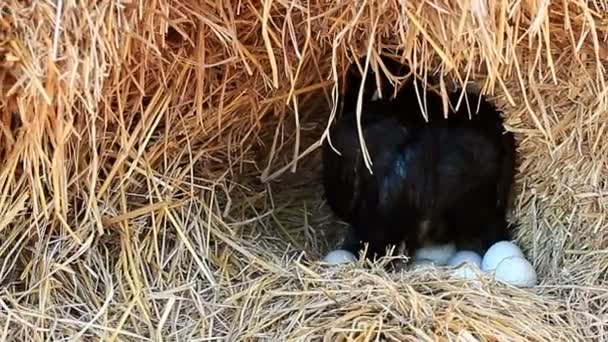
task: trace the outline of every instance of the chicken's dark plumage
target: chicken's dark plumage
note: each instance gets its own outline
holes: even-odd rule
[[[361,243],[369,243],[368,255],[384,255],[386,247],[404,242],[407,250],[412,251],[426,245],[453,242],[461,248],[472,249],[481,253],[494,242],[511,238],[505,216],[514,173],[515,149],[513,135],[504,131],[499,111],[479,95],[470,93],[466,95],[472,115],[470,120],[467,105],[464,101],[458,110],[449,112],[448,118],[444,120],[441,96],[430,91],[426,92],[428,123],[424,120],[412,82],[405,85],[394,99],[389,99],[390,91],[385,92],[383,100],[371,101],[376,81],[371,74],[368,78],[363,104],[362,127],[365,141],[372,163],[373,174],[369,173],[364,162],[357,131],[355,111],[359,83],[352,84],[355,73],[351,73],[350,87],[345,96],[344,109],[330,129],[331,144],[341,155],[337,154],[326,140],[323,146],[323,178],[326,199],[336,215],[349,224],[350,228],[344,247],[355,254],[363,247]],[[454,107],[460,94],[450,94],[450,102]],[[390,64],[394,71],[397,64]]]

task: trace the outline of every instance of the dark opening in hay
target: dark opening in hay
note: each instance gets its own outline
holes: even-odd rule
[[[604,339],[606,333],[608,249],[605,130],[608,98],[605,83],[607,23],[605,2],[478,1],[264,2],[218,2],[174,1],[106,3],[26,2],[10,0],[0,3],[0,105],[1,131],[0,212],[0,333],[3,339],[32,340],[71,338],[125,340],[227,339],[232,340],[356,339],[417,340],[423,339],[544,340]],[[473,80],[505,109],[509,127],[519,139],[518,194],[515,215],[523,226],[517,237],[539,271],[543,285],[526,292],[489,282],[478,289],[444,279],[441,272],[388,274],[377,267],[325,268],[313,262],[332,245],[336,223],[321,199],[315,143],[326,124],[334,84],[348,65],[351,56],[401,49],[424,78],[436,69],[462,84]]]

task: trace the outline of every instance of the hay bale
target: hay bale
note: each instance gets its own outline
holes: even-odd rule
[[[74,337],[128,340],[209,338],[226,339],[428,340],[433,339],[493,340],[604,339],[608,325],[607,276],[608,262],[606,153],[607,90],[605,72],[608,56],[608,3],[599,1],[418,1],[306,2],[291,1],[238,2],[161,1],[147,2],[30,2],[7,0],[0,4],[0,117],[3,125],[0,139],[2,199],[0,203],[0,321],[3,336],[20,340]],[[477,289],[447,279],[443,272],[386,274],[379,265],[327,269],[315,261],[330,247],[339,225],[323,203],[318,180],[319,162],[315,147],[325,128],[339,79],[354,56],[393,53],[410,62],[422,78],[443,77],[463,84],[473,81],[507,111],[509,127],[518,135],[521,156],[515,217],[522,223],[517,238],[537,267],[543,284],[526,292],[489,281]]]

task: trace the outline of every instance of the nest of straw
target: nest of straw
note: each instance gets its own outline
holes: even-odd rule
[[[0,188],[0,334],[3,340],[83,339],[88,340],[480,340],[605,340],[608,329],[608,249],[607,152],[608,94],[605,69],[608,64],[608,4],[604,1],[469,0],[363,1],[189,1],[163,0],[147,2],[33,1],[6,0],[0,3]],[[318,149],[346,67],[363,54],[376,69],[379,54],[390,54],[410,63],[422,79],[443,79],[462,84],[473,83],[505,109],[509,129],[517,134],[520,155],[514,216],[520,224],[516,238],[538,270],[542,284],[526,291],[488,280],[476,287],[451,279],[441,270],[386,273],[380,265],[323,266],[317,260],[334,245],[342,227],[324,204],[319,179]]]

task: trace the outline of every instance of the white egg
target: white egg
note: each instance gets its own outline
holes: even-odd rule
[[[344,250],[334,250],[329,253],[324,257],[323,261],[329,264],[334,265],[335,265],[352,262],[356,262],[357,258],[356,259],[355,255],[348,251]]]
[[[435,264],[442,266],[445,265],[450,258],[456,251],[454,244],[447,244],[443,245],[438,245],[421,248],[415,251],[414,260],[422,260],[420,259],[431,260]]]
[[[436,263],[429,259],[414,259],[411,264],[411,268],[419,268],[434,267]]]
[[[455,277],[468,280],[472,280],[477,279],[482,273],[477,264],[466,261],[466,262],[462,264],[457,268],[452,271],[452,273]]]
[[[456,253],[448,260],[447,265],[450,266],[458,266],[466,262],[475,265],[480,268],[482,259],[480,255],[473,251],[463,250]]]
[[[500,262],[496,268],[494,274],[496,279],[514,286],[521,287],[532,287],[536,285],[537,281],[537,275],[533,267],[529,261],[522,257],[516,256],[509,257]]]
[[[496,269],[497,265],[503,260],[509,257],[524,257],[523,253],[519,247],[513,243],[508,241],[500,241],[491,246],[487,251],[482,259],[481,268],[484,272],[492,271]]]

